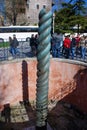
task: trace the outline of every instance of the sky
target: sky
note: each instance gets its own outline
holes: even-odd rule
[[[69,2],[71,0],[64,0],[64,2]],[[86,7],[87,5],[87,0],[83,0],[86,2]],[[59,0],[54,0],[57,1]],[[75,0],[72,1],[74,2]]]
[[[56,2],[54,3],[58,3],[60,1],[69,2],[71,0],[52,0]],[[87,6],[87,0],[84,0],[86,3]],[[77,0],[73,0],[73,2],[75,1]]]
[[[58,8],[58,2],[60,1],[69,2],[71,0],[53,0],[55,4],[56,5],[52,6],[52,11],[51,9],[52,13],[53,13],[58,10],[59,6]],[[86,4],[85,6],[87,7],[87,0],[85,0]],[[75,0],[72,1],[74,2]]]

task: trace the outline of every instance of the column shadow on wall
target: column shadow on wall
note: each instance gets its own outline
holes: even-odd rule
[[[83,110],[83,107],[82,103],[83,104],[85,105],[85,103],[87,104],[87,97],[86,99],[87,95],[86,97],[87,93],[86,94],[87,90],[87,69],[85,68],[86,69],[82,69],[77,72],[76,75],[74,75],[73,79],[76,84],[75,90],[73,91],[63,98],[63,101],[71,102],[76,105],[80,107],[79,108]],[[87,106],[85,106],[84,107],[85,108],[84,110],[86,110],[87,113],[87,108]]]
[[[22,91],[23,97],[23,101],[20,101],[21,106],[22,105],[24,105],[25,108],[29,119],[30,121],[30,115],[32,115],[28,113],[33,113],[34,111],[33,112],[32,107],[29,101],[29,90],[28,77],[28,65],[26,61],[24,59],[22,62]]]
[[[53,108],[49,111],[48,118],[49,124],[50,122],[53,127],[56,127],[56,129],[61,129],[59,130],[65,129],[74,130],[87,129],[87,104],[86,106],[87,102],[87,69],[83,69],[79,70],[74,76],[73,79],[75,83],[74,86],[75,84],[75,89],[73,89],[73,91],[69,93],[58,101],[56,102],[52,100],[51,103],[52,106],[53,104]],[[67,84],[71,85],[73,84],[69,83]],[[64,88],[66,87],[65,85]],[[70,85],[69,87],[71,87]],[[84,111],[83,109],[84,107]],[[55,121],[54,119],[55,117]],[[65,89],[64,90],[65,92]]]
[[[29,93],[28,88],[28,66],[26,61],[24,59],[22,62],[22,85],[23,99],[24,104],[25,106],[28,102],[29,104],[29,95],[28,91]]]
[[[0,130],[2,129],[3,130],[20,130],[20,129],[22,130],[24,128],[28,129],[28,127],[36,125],[35,124],[36,119],[35,116],[35,108],[34,103],[32,107],[31,104],[29,100],[29,91],[28,76],[29,76],[28,73],[28,65],[26,61],[24,59],[22,62],[21,68],[22,66],[22,100],[20,101],[19,102],[18,106],[14,106],[11,108],[10,104],[4,104],[4,108],[3,109],[1,113],[0,111]]]

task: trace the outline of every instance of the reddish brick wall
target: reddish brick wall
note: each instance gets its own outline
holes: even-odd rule
[[[72,103],[77,106],[84,111],[87,112],[87,95],[86,97],[87,89],[86,83],[87,79],[87,70],[85,66],[83,65],[79,65],[62,62],[57,59],[51,59],[50,64],[49,83],[49,99],[56,100],[63,100]],[[26,59],[23,61],[15,62],[15,61],[11,63],[12,62],[9,62],[5,64],[1,64],[0,67],[0,106],[7,103],[14,104],[20,102],[18,101],[29,99],[30,101],[35,100],[36,96],[36,81],[37,77],[36,73],[37,69],[36,67],[37,63],[36,59],[30,59],[26,60]]]

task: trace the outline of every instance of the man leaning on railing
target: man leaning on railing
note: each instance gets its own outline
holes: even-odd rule
[[[10,44],[10,51],[13,57],[16,58],[16,54],[19,53],[17,46],[19,45],[19,43],[16,37],[16,35],[13,35],[13,40],[10,36],[9,38]]]

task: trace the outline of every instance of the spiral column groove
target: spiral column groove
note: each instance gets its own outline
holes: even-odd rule
[[[51,37],[51,29],[52,17],[52,13],[50,10],[47,14],[45,10],[46,9],[42,9],[40,12],[39,17],[39,41],[37,51],[37,63],[38,61],[37,66],[37,80],[36,97],[36,125],[37,127],[41,127],[45,126],[47,121],[48,105],[48,91],[49,77],[49,73],[50,57],[50,49],[51,43],[50,45]]]

